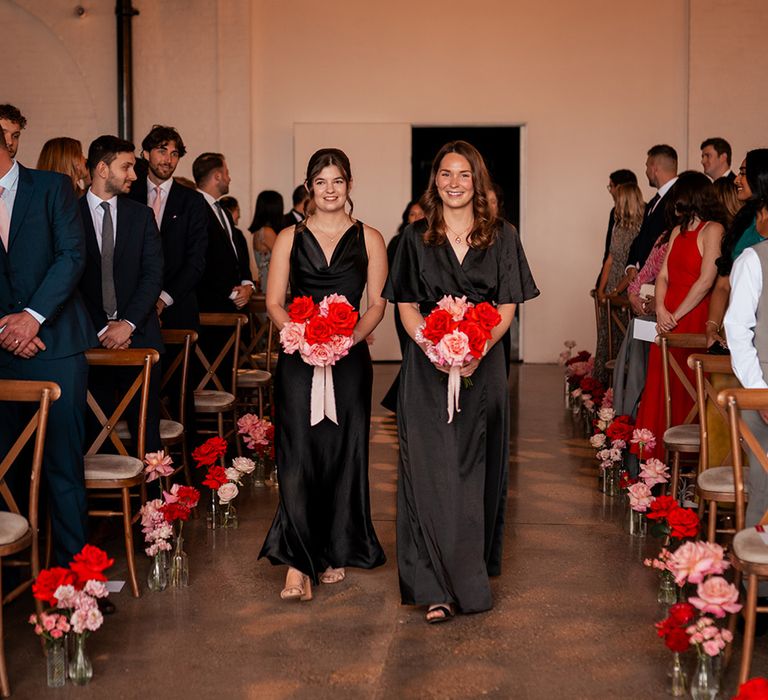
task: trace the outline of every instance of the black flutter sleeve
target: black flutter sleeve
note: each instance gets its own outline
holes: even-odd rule
[[[421,255],[423,248],[422,235],[424,231],[420,221],[415,224],[407,226],[402,235],[389,271],[388,278],[382,296],[391,302],[399,303],[421,302],[427,300],[427,296],[425,286],[421,276]]]
[[[517,230],[510,224],[505,221],[496,243],[500,246],[498,258],[498,293],[497,303],[501,304],[512,303],[520,303],[534,298],[540,295],[529,266]]]

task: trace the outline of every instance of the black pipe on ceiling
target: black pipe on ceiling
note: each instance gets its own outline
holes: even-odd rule
[[[120,137],[132,141],[133,123],[133,108],[132,19],[139,14],[138,10],[132,6],[132,0],[117,0],[115,9],[117,22],[117,85],[118,107],[118,132]]]

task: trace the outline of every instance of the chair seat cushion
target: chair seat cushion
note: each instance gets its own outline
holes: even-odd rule
[[[176,421],[165,419],[160,419],[160,434],[161,440],[172,440],[177,439],[184,433],[184,426],[180,423]]]
[[[689,446],[698,450],[700,447],[700,427],[696,424],[684,424],[673,426],[666,430],[663,436],[664,443],[674,445],[684,445]]]
[[[209,390],[196,390],[194,393],[194,404],[196,409],[201,410],[213,411],[220,410],[225,410],[233,405],[235,401],[235,397],[230,393],[221,391]]]
[[[134,477],[141,473],[144,466],[142,461],[135,457],[118,455],[85,455],[85,480],[103,480],[126,479]]]
[[[0,512],[0,545],[8,545],[21,539],[29,530],[29,522],[23,516],[9,512]]]
[[[762,539],[761,535],[756,531],[755,527],[750,527],[738,532],[734,537],[732,545],[734,553],[741,561],[759,564],[768,564],[768,545]]]
[[[720,466],[707,469],[700,473],[697,478],[697,484],[701,491],[735,495],[733,472],[733,468],[729,466]],[[748,476],[748,468],[744,468],[745,493],[749,493],[747,484]]]
[[[248,388],[262,386],[268,384],[272,377],[271,373],[264,370],[256,369],[244,369],[238,370],[237,381],[238,387]]]

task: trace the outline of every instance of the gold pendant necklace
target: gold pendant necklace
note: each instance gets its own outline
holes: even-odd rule
[[[456,231],[446,224],[447,230],[454,234],[454,240],[457,245],[461,245],[466,243],[466,239],[468,235],[472,228],[473,224],[472,224],[461,234],[456,233]]]

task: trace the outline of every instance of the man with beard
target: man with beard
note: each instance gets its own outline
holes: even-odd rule
[[[115,136],[101,136],[91,143],[88,153],[88,161],[92,182],[87,194],[80,199],[80,208],[86,232],[86,268],[80,283],[80,290],[102,346],[111,349],[123,349],[129,347],[163,349],[156,306],[162,288],[163,274],[163,254],[160,239],[152,210],[124,196],[136,178],[134,170],[134,145]],[[113,406],[115,388],[124,393],[134,378],[134,371],[117,371],[113,368],[92,368],[89,379],[89,388],[102,406]],[[159,426],[159,365],[155,365],[152,371],[146,429],[146,451],[161,450]],[[137,400],[127,414],[130,429],[133,434],[138,423]]]
[[[206,203],[200,194],[175,182],[173,176],[180,159],[186,154],[186,149],[179,133],[173,127],[155,125],[142,142],[142,154],[148,170],[146,177],[139,177],[131,184],[130,197],[152,208],[161,238],[164,258],[163,287],[155,306],[163,328],[188,329],[199,329],[199,315],[196,287],[203,275],[208,241]]]

